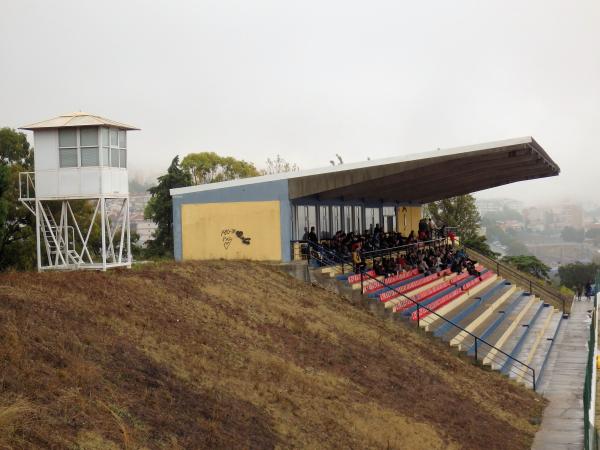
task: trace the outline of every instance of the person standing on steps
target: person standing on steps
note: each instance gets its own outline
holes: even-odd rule
[[[358,243],[357,244],[356,243],[352,252],[352,257],[354,268],[355,273],[358,273],[365,270],[366,266],[366,263],[362,254],[361,245],[362,244]]]
[[[307,235],[305,232],[306,239],[304,240],[307,240],[311,242],[316,243],[318,242],[318,239],[315,231],[315,227],[313,225],[310,229],[310,231]]]

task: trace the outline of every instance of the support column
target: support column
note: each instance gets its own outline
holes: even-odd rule
[[[128,268],[131,268],[132,258],[131,247],[130,224],[129,196],[126,200],[126,220],[124,223],[126,224],[127,240],[127,252],[128,256],[127,265]]]
[[[69,258],[68,245],[69,241],[68,230],[67,200],[63,200],[61,208],[61,220],[63,236],[64,255],[64,259],[69,266]]]
[[[101,231],[102,251],[101,249],[102,257],[102,270],[105,271],[106,269],[106,256],[107,258],[106,251],[106,225],[105,227],[106,219],[106,211],[105,198],[100,198],[101,206]]]
[[[41,251],[40,226],[40,202],[36,198],[35,203],[35,211],[36,233],[36,240],[37,260],[37,264],[38,272],[42,271]]]

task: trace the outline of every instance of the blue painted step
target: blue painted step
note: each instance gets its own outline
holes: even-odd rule
[[[557,337],[560,330],[562,323],[566,320],[562,314],[554,334],[553,335],[551,344],[546,353],[545,357],[539,370],[539,373],[537,377],[537,384],[540,385],[542,380],[545,373],[546,364]]]
[[[542,311],[544,307],[548,307],[549,305],[545,303],[541,303],[530,322],[526,325],[527,329],[520,338],[515,346],[511,352],[507,352],[512,358],[516,358],[520,352],[525,341],[530,331],[533,327],[540,316]],[[501,373],[508,374],[509,371],[514,361],[511,359],[507,359],[501,369]]]
[[[491,324],[486,329],[479,337],[483,340],[487,340],[488,337],[499,327],[506,317],[508,317],[511,312],[514,311],[518,304],[520,304],[522,300],[526,296],[523,291],[520,291],[517,298],[503,311],[499,311],[499,317]],[[475,353],[474,343],[472,344],[466,353],[471,356]]]
[[[453,322],[457,324],[466,317],[470,314],[481,304],[486,302],[493,296],[496,291],[506,285],[506,281],[502,280],[497,283],[488,291],[479,297],[479,301],[474,302],[473,304],[460,311],[454,316],[449,319]],[[444,335],[453,328],[453,325],[447,322],[439,327],[434,333],[435,336],[440,337]]]

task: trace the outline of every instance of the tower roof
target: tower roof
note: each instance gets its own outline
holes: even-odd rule
[[[84,112],[75,112],[71,113],[65,114],[47,120],[20,127],[21,129],[32,130],[67,127],[98,126],[109,126],[127,130],[140,130],[138,128],[122,123]]]

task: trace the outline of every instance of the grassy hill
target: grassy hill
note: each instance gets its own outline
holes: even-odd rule
[[[138,267],[128,271],[57,273],[11,273],[0,275],[0,448],[76,448],[80,449],[141,448],[279,448],[528,449],[545,402],[531,391],[509,382],[495,372],[486,372],[451,354],[447,346],[405,327],[382,320],[317,287],[308,286],[269,266],[256,263],[219,261],[211,263],[167,263]]]

